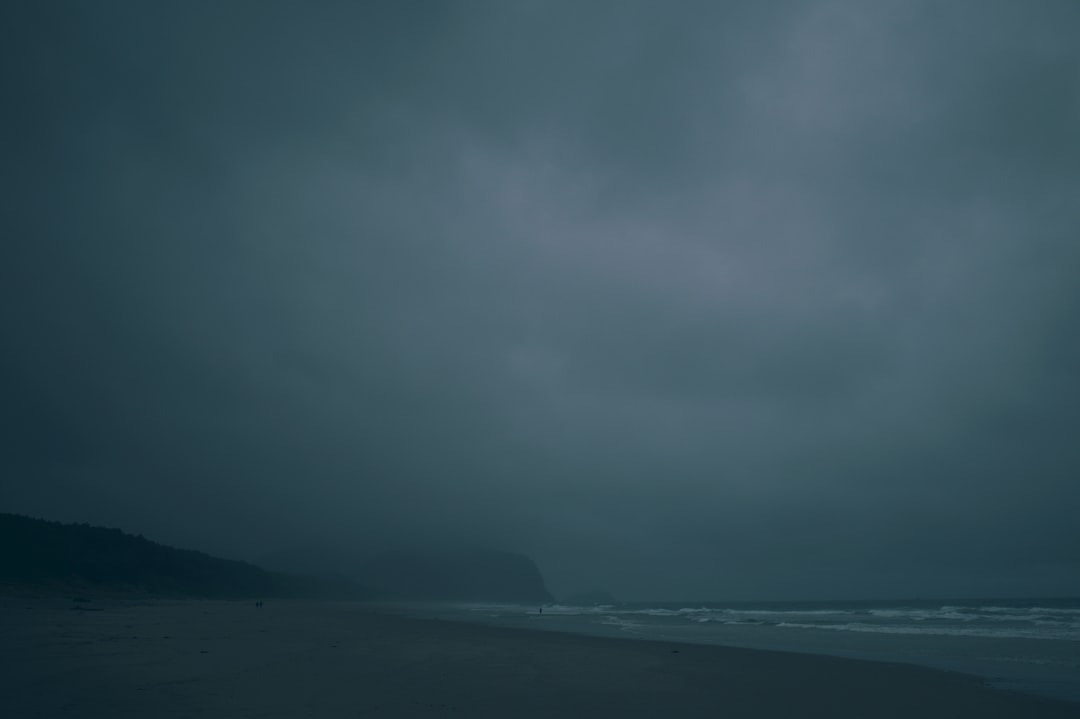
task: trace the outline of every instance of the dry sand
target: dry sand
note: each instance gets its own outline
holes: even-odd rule
[[[915,667],[800,654],[591,637],[391,616],[354,604],[269,601],[261,610],[249,602],[96,602],[74,605],[71,601],[3,599],[0,608],[0,716],[13,719],[40,717],[577,717],[954,717],[1080,717],[1080,706],[989,689],[970,677]]]

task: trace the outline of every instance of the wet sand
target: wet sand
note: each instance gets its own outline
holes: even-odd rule
[[[251,602],[88,602],[8,598],[0,601],[0,715],[7,717],[485,717],[983,717],[1080,717],[1080,706],[986,688],[976,678],[916,667],[810,655],[700,645],[613,639],[411,618],[379,613],[357,603],[269,602],[260,610]]]

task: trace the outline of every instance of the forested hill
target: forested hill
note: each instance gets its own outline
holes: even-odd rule
[[[0,587],[63,591],[72,590],[179,597],[228,598],[256,597],[365,598],[367,591],[354,583],[274,573],[245,562],[217,558],[201,552],[174,548],[114,529],[91,526],[87,524],[66,524],[0,512]]]

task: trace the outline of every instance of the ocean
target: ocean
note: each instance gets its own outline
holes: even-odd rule
[[[815,653],[878,661],[902,662],[974,674],[1001,688],[1080,702],[1080,599],[996,599],[800,602],[637,602],[588,607],[556,604],[542,607],[499,604],[466,604],[417,608],[420,613],[453,619],[593,635],[703,643],[772,650]]]

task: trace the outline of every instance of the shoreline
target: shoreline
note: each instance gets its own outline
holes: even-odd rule
[[[7,598],[0,600],[0,627],[6,639],[0,661],[0,707],[6,715],[33,717],[71,716],[89,717],[222,715],[270,717],[421,716],[657,716],[988,717],[1078,717],[1079,705],[989,687],[973,676],[910,665],[789,652],[580,634],[390,614],[359,602],[268,601],[262,610],[242,601],[149,600],[93,602],[95,611],[73,611],[71,602]]]
[[[1027,638],[891,633],[839,632],[820,628],[718,623],[654,624],[623,621],[580,621],[594,616],[587,613],[539,615],[529,611],[514,613],[507,604],[500,607],[502,614],[433,605],[405,606],[406,615],[543,631],[560,631],[587,636],[620,638],[647,641],[666,641],[849,658],[858,660],[912,665],[975,676],[992,687],[1080,704],[1080,677],[1076,642]]]

